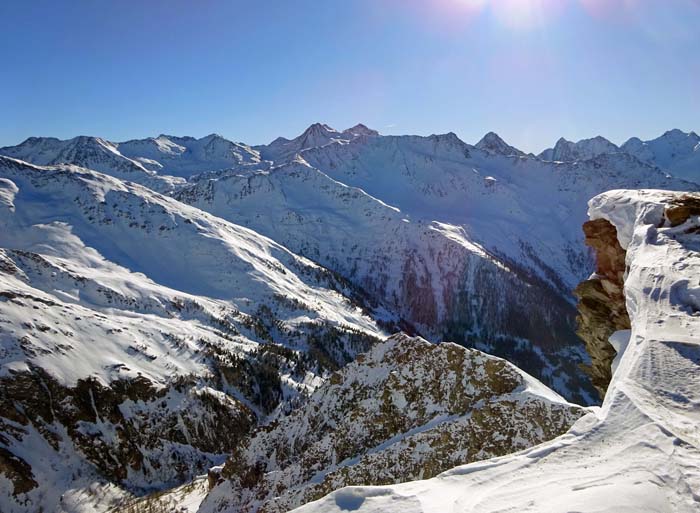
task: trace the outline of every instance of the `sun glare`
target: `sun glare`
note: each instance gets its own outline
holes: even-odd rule
[[[450,0],[453,9],[465,11],[470,15],[488,12],[499,22],[506,27],[516,29],[526,29],[535,28],[544,24],[557,15],[561,8],[563,2],[559,0]]]

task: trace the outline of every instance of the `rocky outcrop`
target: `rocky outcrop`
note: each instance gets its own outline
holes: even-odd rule
[[[591,363],[586,369],[602,400],[612,377],[611,365],[616,353],[609,341],[610,336],[616,331],[630,329],[630,319],[626,309],[624,291],[625,258],[626,253],[618,241],[616,228],[606,219],[597,219],[586,222],[583,226],[587,245],[593,248],[596,254],[596,272],[590,279],[583,282],[576,288],[575,293],[579,300],[578,307],[578,334],[585,342],[587,350],[591,358]]]
[[[133,489],[147,484],[156,487],[189,479],[217,462],[217,455],[231,450],[243,441],[257,422],[254,413],[242,403],[216,390],[182,379],[169,387],[158,388],[146,379],[124,380],[105,385],[94,379],[82,379],[73,387],[64,386],[42,369],[34,368],[28,372],[16,373],[0,380],[3,392],[0,398],[0,439],[3,445],[20,446],[34,432],[39,433],[58,454],[69,445],[110,481],[126,485]],[[15,495],[28,492],[37,485],[31,466],[22,458],[2,449],[0,471],[13,481]],[[26,457],[36,466],[31,456]]]
[[[210,475],[214,486],[200,511],[282,512],[318,498],[342,486],[388,484],[431,477],[457,465],[509,453],[535,445],[563,433],[586,410],[565,401],[532,378],[504,360],[450,343],[436,344],[399,334],[378,345],[335,374],[312,395],[308,403],[288,416],[259,430],[249,443],[235,451],[220,473]]]
[[[665,209],[664,215],[672,227],[674,227],[684,223],[690,216],[695,216],[700,215],[700,195],[696,194],[683,194],[669,202]]]

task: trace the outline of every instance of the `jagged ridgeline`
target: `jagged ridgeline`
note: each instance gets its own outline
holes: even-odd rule
[[[282,513],[348,485],[389,484],[432,477],[457,465],[505,454],[532,446],[563,433],[585,412],[584,408],[570,404],[506,361],[450,343],[436,345],[419,338],[397,335],[378,345],[338,372],[314,392],[307,403],[290,415],[268,425],[238,447],[220,472],[210,474],[212,489],[201,508],[203,512],[216,511]]]
[[[580,231],[590,196],[619,187],[697,190],[698,186],[673,175],[689,178],[696,135],[671,131],[655,141],[633,142],[616,149],[600,141],[576,143],[578,150],[542,156],[526,155],[492,133],[473,147],[452,134],[428,136],[383,136],[361,124],[341,132],[317,123],[298,137],[255,147],[213,135],[202,138],[166,136],[116,143],[92,136],[72,139],[32,138],[0,153],[0,237],[0,483],[3,511],[100,511],[182,484],[264,439],[262,433],[297,422],[319,387],[340,386],[337,371],[398,330],[436,343],[446,340],[508,358],[573,402],[597,403],[600,386],[581,368],[596,369],[576,333],[574,287],[595,268]],[[552,422],[518,445],[512,437],[489,453],[474,451],[473,441],[493,434],[471,416],[463,437],[448,429],[426,432],[425,452],[402,473],[395,468],[406,452],[369,451],[390,439],[446,415],[466,419],[474,405],[434,399],[441,408],[410,416],[422,393],[415,391],[396,412],[410,417],[338,455],[335,461],[318,460],[325,473],[311,475],[301,452],[278,450],[280,509],[370,475],[363,461],[372,461],[371,472],[389,482],[415,478],[421,464],[434,473],[460,462],[512,451],[556,435],[574,421],[571,415]],[[268,504],[265,478],[258,479],[259,462],[253,457],[248,477],[236,477],[229,462],[220,478],[255,498],[250,504]],[[509,414],[502,395],[519,393],[517,388],[485,393],[504,409],[492,413],[518,418],[522,401]],[[462,373],[480,375],[491,360],[482,355]],[[382,413],[371,408],[356,413],[358,425]],[[524,409],[523,423],[539,426],[538,414]],[[410,361],[382,362],[400,374]],[[186,492],[207,493],[196,479]],[[461,446],[441,445],[442,437],[454,438]],[[361,463],[339,467],[355,453]],[[335,444],[346,435],[328,432]]]

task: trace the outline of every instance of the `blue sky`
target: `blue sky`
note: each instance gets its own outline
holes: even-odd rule
[[[2,60],[0,75],[0,145],[15,144],[33,134],[65,138],[87,133],[118,141],[163,133],[202,136],[213,132],[252,144],[266,143],[279,135],[294,136],[312,122],[321,121],[342,129],[361,121],[383,133],[431,134],[453,131],[466,141],[475,143],[486,131],[495,130],[511,143],[528,151],[540,151],[562,136],[575,140],[600,134],[618,143],[633,135],[649,139],[671,128],[700,131],[700,0],[352,0],[216,1],[212,0],[0,1],[0,56]]]

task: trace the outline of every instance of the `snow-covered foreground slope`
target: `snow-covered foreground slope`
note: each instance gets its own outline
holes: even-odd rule
[[[590,202],[590,218],[608,220],[616,227],[620,244],[627,252],[628,271],[625,280],[626,305],[632,322],[631,332],[615,334],[614,340],[621,353],[614,363],[615,371],[602,407],[579,420],[567,434],[525,452],[456,468],[430,480],[380,487],[346,487],[295,511],[302,513],[328,513],[338,511],[422,513],[530,511],[535,512],[695,512],[700,508],[700,309],[698,278],[700,274],[700,196],[649,190],[643,191],[613,191],[598,196]]]
[[[0,511],[100,511],[121,496],[179,484],[221,462],[269,413],[292,406],[300,394],[317,387],[324,375],[368,348],[381,334],[375,323],[341,293],[353,294],[353,289],[326,270],[259,235],[139,186],[89,170],[68,166],[39,167],[0,156]]]

